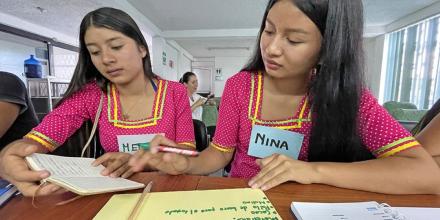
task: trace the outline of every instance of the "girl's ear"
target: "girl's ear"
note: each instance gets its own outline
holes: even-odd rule
[[[148,52],[146,48],[142,45],[139,46],[139,51],[141,52],[142,58],[146,58],[144,57],[146,56]]]

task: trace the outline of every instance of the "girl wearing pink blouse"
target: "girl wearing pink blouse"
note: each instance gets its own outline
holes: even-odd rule
[[[106,153],[94,161],[93,165],[103,164],[106,168],[102,171],[102,175],[129,177],[133,172],[128,165],[128,161],[132,153],[139,149],[148,147],[150,140],[156,135],[161,135],[178,143],[183,147],[195,148],[194,141],[194,132],[191,115],[191,111],[185,89],[181,84],[161,79],[152,72],[147,43],[138,27],[131,17],[121,10],[110,8],[101,8],[87,14],[81,22],[79,40],[80,44],[79,59],[72,80],[66,93],[55,109],[45,117],[43,121],[21,140],[9,144],[0,154],[0,176],[15,185],[26,196],[33,195],[37,192],[41,195],[47,195],[60,190],[57,186],[50,184],[43,185],[38,191],[35,183],[51,175],[46,171],[30,171],[23,158],[35,152],[43,152],[52,151],[68,138],[87,120],[95,121],[101,103],[101,111],[96,120],[101,143]]]
[[[191,114],[185,88],[179,83],[161,79],[157,79],[157,89],[154,99],[152,110],[153,115],[140,120],[126,120],[122,114],[120,97],[117,87],[113,84],[108,84],[106,90],[103,102],[103,108],[98,121],[99,138],[103,149],[107,152],[119,152],[117,136],[122,135],[155,134],[162,134],[166,137],[175,141],[180,144],[190,147],[195,147],[194,142],[194,133]],[[51,151],[61,144],[77,130],[85,120],[95,118],[102,92],[95,81],[85,85],[84,88],[64,100],[64,102],[46,116],[42,122],[24,137],[36,141]]]
[[[302,1],[284,0],[270,0],[264,15],[255,52],[248,65],[239,73],[227,80],[222,97],[216,133],[211,145],[197,157],[187,157],[170,153],[159,153],[155,146],[160,144],[175,145],[173,141],[162,137],[151,141],[152,149],[148,152],[138,151],[129,163],[136,170],[142,170],[145,164],[171,174],[207,174],[222,168],[232,160],[231,177],[249,178],[249,187],[267,190],[289,180],[305,184],[318,183],[353,189],[395,194],[440,193],[440,171],[431,157],[410,134],[388,115],[362,83],[363,64],[362,47],[363,18],[362,0],[306,0]],[[276,138],[291,137],[292,142],[281,144],[281,148],[298,143],[298,158],[278,153],[261,156],[256,155],[267,149],[255,147],[252,136],[262,129],[269,135],[277,134],[266,140],[265,145],[276,145]]]

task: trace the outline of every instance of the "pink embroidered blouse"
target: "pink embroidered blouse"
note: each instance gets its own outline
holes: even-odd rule
[[[157,90],[154,101],[152,115],[142,120],[134,121],[129,121],[122,119],[121,106],[117,89],[113,84],[107,85],[107,91],[104,95],[102,112],[101,112],[98,123],[99,135],[101,144],[106,152],[115,152],[119,151],[117,139],[117,135],[152,134],[164,133],[166,137],[179,143],[194,147],[194,132],[192,118],[186,90],[180,83],[159,79],[157,83]],[[37,141],[51,151],[63,143],[88,119],[94,120],[97,112],[102,91],[95,82],[90,82],[79,91],[74,94],[46,116],[42,122],[24,137]]]
[[[292,117],[284,120],[270,121],[261,119],[261,106],[263,95],[263,86],[264,82],[262,74],[256,74],[244,71],[228,79],[224,90],[220,107],[218,122],[215,135],[213,139],[213,146],[217,149],[224,152],[231,152],[235,150],[230,176],[235,177],[249,178],[255,176],[260,170],[258,166],[255,162],[256,158],[247,154],[253,124],[273,127],[296,132],[305,135],[299,156],[299,160],[307,161],[310,134],[311,130],[311,109],[307,97],[303,98],[297,111],[292,113]],[[418,142],[396,121],[380,106],[374,97],[370,92],[366,91],[362,94],[359,112],[359,125],[361,140],[371,153],[377,157],[387,157],[406,149],[413,147],[419,146]]]

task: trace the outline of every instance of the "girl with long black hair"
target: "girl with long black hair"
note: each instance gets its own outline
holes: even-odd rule
[[[222,97],[216,133],[211,146],[195,158],[172,154],[158,153],[154,146],[150,152],[139,151],[129,162],[137,171],[148,165],[171,174],[189,173],[194,174],[207,174],[222,168],[232,160],[231,177],[250,178],[249,187],[267,190],[289,180],[305,184],[318,183],[353,189],[395,194],[440,193],[440,171],[430,156],[411,135],[384,110],[363,84],[363,55],[362,51],[363,9],[361,0],[270,0],[264,15],[255,52],[248,65],[239,73],[228,79]],[[151,145],[165,144],[176,145],[171,140],[158,136]],[[288,137],[293,141],[279,141]],[[264,155],[268,149],[274,153]]]
[[[128,177],[132,174],[128,162],[131,154],[139,148],[148,147],[149,141],[154,135],[161,134],[185,147],[195,148],[194,141],[194,131],[189,104],[185,87],[179,83],[161,79],[152,72],[149,53],[147,44],[140,30],[132,18],[123,11],[112,8],[100,8],[87,14],[81,22],[79,38],[80,45],[79,58],[72,80],[64,97],[56,108],[45,117],[43,121],[21,140],[9,144],[0,154],[0,176],[15,185],[25,195],[33,195],[37,188],[36,182],[41,180],[51,175],[46,171],[30,171],[23,158],[35,152],[45,152],[52,151],[60,145],[80,127],[85,120],[91,120],[97,124],[101,144],[106,153],[94,161],[94,165],[102,164],[107,168],[102,171],[103,175]],[[41,188],[39,195],[51,194],[58,189],[56,185],[48,184]]]

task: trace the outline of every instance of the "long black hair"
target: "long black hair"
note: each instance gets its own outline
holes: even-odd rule
[[[100,72],[96,68],[92,62],[91,58],[86,46],[84,37],[87,30],[90,26],[105,28],[119,32],[132,39],[140,46],[144,47],[147,53],[143,60],[143,67],[145,76],[150,79],[158,77],[152,72],[149,50],[145,39],[135,21],[126,13],[118,9],[107,7],[103,7],[90,12],[84,17],[80,25],[79,40],[79,58],[70,84],[61,101],[57,105],[61,104],[66,99],[79,90],[86,84],[91,81],[95,80],[102,90],[106,90],[106,85],[110,81],[102,76]]]
[[[362,146],[358,130],[358,115],[362,90],[364,86],[363,81],[363,50],[362,45],[363,23],[363,8],[361,0],[291,0],[293,4],[312,20],[319,30],[323,38],[318,62],[316,65],[318,72],[309,85],[309,97],[312,104],[312,128],[309,146],[308,161],[324,161],[347,162],[363,160],[374,158],[372,154]],[[260,71],[265,69],[261,53],[260,43],[261,35],[265,28],[265,22],[270,9],[279,1],[270,0],[265,11],[253,57],[243,69],[252,72]]]
[[[186,72],[186,74],[185,72],[181,78],[180,78],[179,82],[183,84],[183,83],[187,83],[189,82],[189,78],[192,76],[195,76],[195,73],[191,72]]]
[[[420,132],[430,123],[432,119],[440,113],[440,98],[422,118],[416,126],[412,129],[411,133],[414,135],[416,135]]]

